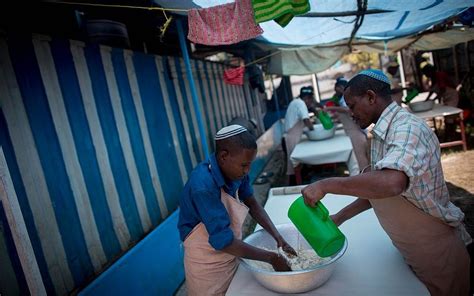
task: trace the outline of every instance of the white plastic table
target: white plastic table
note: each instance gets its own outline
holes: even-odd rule
[[[432,110],[421,112],[411,112],[421,118],[426,120],[433,119],[439,117],[443,117],[452,115],[456,115],[460,118],[461,140],[440,143],[440,147],[443,148],[455,146],[463,146],[463,150],[466,151],[467,149],[465,134],[465,129],[463,119],[463,110],[455,107],[447,106],[439,104],[435,104]],[[410,111],[409,107],[406,109]],[[435,127],[436,130],[436,124]]]
[[[429,295],[428,290],[418,279],[404,261],[401,255],[381,227],[373,211],[369,210],[345,222],[340,228],[348,240],[348,250],[338,262],[330,279],[322,286],[314,290],[300,295],[359,295],[363,296],[374,295],[408,295],[412,296],[423,295]],[[274,223],[279,224],[290,223],[287,213],[289,206],[298,197],[302,187],[297,186],[293,187],[274,188],[269,191],[269,197],[265,209]],[[279,295],[260,285],[243,266],[239,266],[226,295]],[[322,201],[331,213],[334,213],[353,201],[355,197],[329,194]]]
[[[308,140],[305,135],[295,147],[290,156],[295,169],[295,173],[300,180],[297,184],[301,184],[301,176],[298,176],[299,172],[299,165],[302,164],[315,165],[335,163],[339,163],[343,162],[347,164],[350,175],[357,175],[359,171],[358,163],[355,156],[350,138],[345,133],[343,129],[336,130],[335,136],[331,138],[323,140],[315,141]]]

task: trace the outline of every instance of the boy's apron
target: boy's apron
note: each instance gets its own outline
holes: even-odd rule
[[[287,155],[287,175],[293,175],[295,174],[293,164],[291,160],[291,154],[293,151],[296,145],[300,142],[303,131],[305,126],[304,121],[300,120],[288,131],[285,140]]]
[[[464,244],[454,228],[418,208],[402,196],[380,199],[371,199],[370,202],[380,223],[415,274],[426,286],[432,295],[468,295],[469,289],[469,278],[470,259]]]
[[[186,284],[189,295],[224,295],[228,288],[235,272],[238,266],[238,259],[234,256],[224,252],[216,250],[208,243],[209,236],[204,224],[201,222],[194,228],[186,238],[184,242],[185,252],[184,261],[186,277]],[[239,201],[238,197],[234,198],[221,189],[221,200],[225,207],[230,218],[231,228],[234,234],[234,239],[241,239],[242,235],[242,226],[248,212],[248,207]]]
[[[405,261],[409,265],[416,275],[425,285],[432,296],[443,295],[449,296],[460,295],[468,295],[469,289],[469,278],[470,259],[465,246],[462,240],[457,233],[456,229],[446,224],[437,218],[425,213],[401,195],[393,197],[369,200],[381,225],[391,239],[393,243],[403,256]]]

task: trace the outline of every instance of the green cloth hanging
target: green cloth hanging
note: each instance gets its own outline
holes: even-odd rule
[[[296,15],[304,14],[310,11],[310,7],[309,0],[252,0],[252,5],[254,10],[254,14],[256,23],[260,23],[272,20],[275,20],[280,26],[285,27],[292,19]]]

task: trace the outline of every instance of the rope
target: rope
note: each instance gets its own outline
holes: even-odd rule
[[[358,10],[359,14],[356,17],[356,21],[353,29],[351,35],[348,45],[350,53],[351,51],[352,53],[352,43],[355,36],[362,24],[364,19],[365,13],[367,10],[367,0],[357,0]]]
[[[43,0],[43,2],[45,2],[59,4],[75,5],[86,6],[105,7],[110,8],[119,8],[136,9],[152,11],[154,10],[161,11],[182,12],[187,12],[190,10],[188,9],[169,8],[157,7],[144,7],[140,6],[122,5],[107,4],[93,3],[72,2],[66,1]]]

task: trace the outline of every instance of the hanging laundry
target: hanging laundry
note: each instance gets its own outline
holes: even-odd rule
[[[252,0],[252,4],[254,11],[255,19],[256,23],[260,23],[272,20],[275,20],[280,26],[284,27],[291,21],[294,16],[304,14],[310,11],[310,7],[309,0]]]
[[[242,85],[244,84],[244,80],[245,66],[241,66],[236,68],[232,68],[224,70],[224,82],[228,84],[237,85]]]
[[[193,9],[188,12],[188,23],[189,29],[188,38],[191,42],[207,45],[223,45],[234,44],[239,42],[257,37],[263,33],[263,31],[258,24],[255,23],[251,0],[236,0],[235,2],[226,4],[203,9]]]

